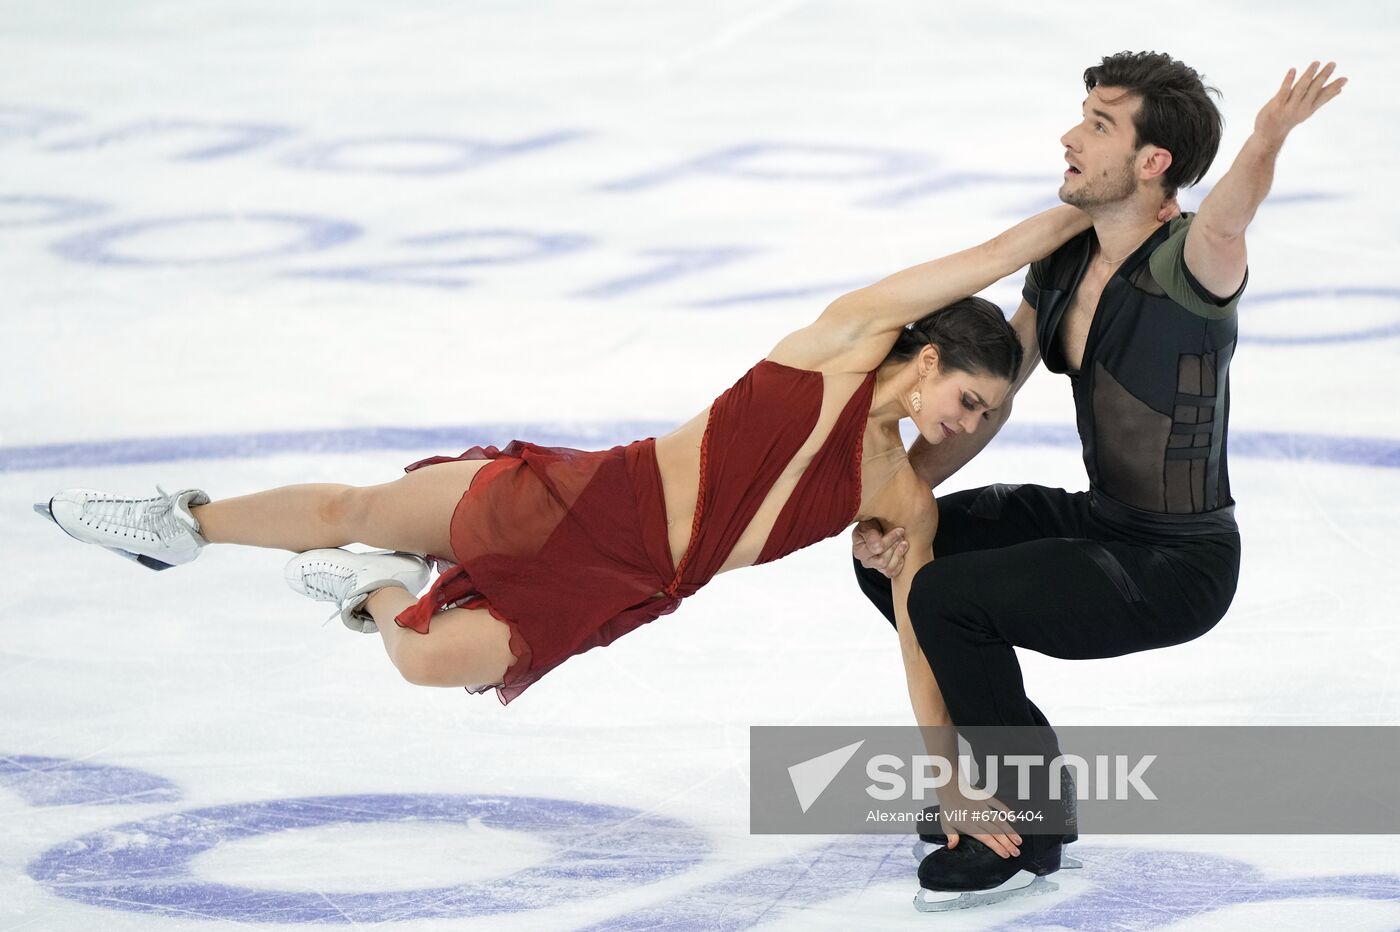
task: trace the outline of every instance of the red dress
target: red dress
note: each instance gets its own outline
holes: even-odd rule
[[[406,470],[462,459],[489,459],[457,506],[451,522],[452,564],[416,604],[398,615],[398,624],[426,634],[433,613],[452,606],[484,607],[510,627],[510,648],[516,659],[497,692],[505,704],[569,656],[603,645],[674,609],[718,573],[772,487],[814,429],[822,408],[823,374],[762,360],[712,404],[702,443],[700,487],[690,542],[679,566],[672,565],[662,484],[652,438],[593,453],[513,441],[504,449],[475,447],[456,457],[433,457],[410,464]],[[874,389],[873,371],[853,394],[780,513],[756,563],[766,563],[841,532],[854,520],[860,502],[862,440]]]

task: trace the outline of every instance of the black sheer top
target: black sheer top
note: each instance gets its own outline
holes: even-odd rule
[[[1092,228],[1029,269],[1022,295],[1037,311],[1037,339],[1047,369],[1070,376],[1093,505],[1098,516],[1127,532],[1174,536],[1228,533],[1236,530],[1227,468],[1228,372],[1237,337],[1236,307],[1245,286],[1224,302],[1209,294],[1186,269],[1183,250],[1192,215],[1184,215],[1161,228],[1125,260],[1106,284],[1088,333],[1080,370],[1069,370],[1057,336],[1061,322],[1097,248]]]

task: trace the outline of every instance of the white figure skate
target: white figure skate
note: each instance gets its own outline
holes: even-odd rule
[[[286,566],[284,574],[289,586],[295,591],[316,600],[336,603],[341,621],[352,630],[368,634],[378,633],[376,622],[361,608],[372,592],[387,586],[399,586],[415,596],[425,586],[431,574],[426,560],[421,555],[390,551],[359,553],[333,548],[307,551],[292,558]]]
[[[170,494],[157,486],[159,496],[142,499],[123,498],[109,493],[86,489],[70,489],[59,492],[46,504],[35,504],[35,511],[50,519],[74,539],[97,545],[154,570],[162,570],[194,560],[207,542],[200,534],[200,525],[191,512],[191,507],[209,503],[210,499],[203,491],[190,489]]]

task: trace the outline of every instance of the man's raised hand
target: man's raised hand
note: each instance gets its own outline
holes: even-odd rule
[[[1285,76],[1277,94],[1266,103],[1257,116],[1254,129],[1255,133],[1275,144],[1281,144],[1290,131],[1339,94],[1348,80],[1344,77],[1329,81],[1336,68],[1335,62],[1329,62],[1319,70],[1320,63],[1314,60],[1299,78],[1296,69],[1290,69]]]

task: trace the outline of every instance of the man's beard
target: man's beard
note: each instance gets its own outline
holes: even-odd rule
[[[1131,157],[1124,164],[1120,172],[1115,174],[1088,181],[1074,190],[1068,190],[1069,183],[1064,184],[1059,193],[1060,199],[1065,203],[1086,210],[1123,201],[1136,193],[1137,185],[1133,170],[1135,157]]]

